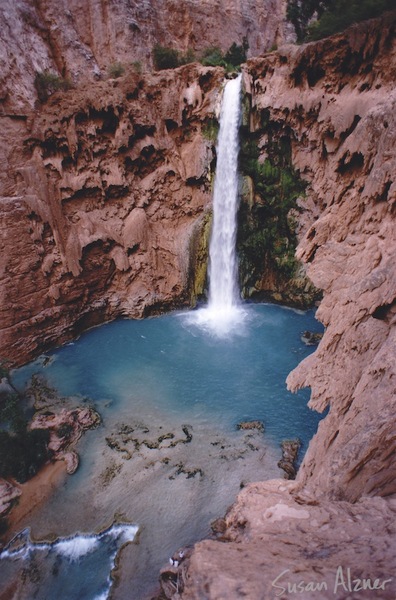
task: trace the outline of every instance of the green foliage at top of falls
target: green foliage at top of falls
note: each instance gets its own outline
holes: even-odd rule
[[[368,19],[380,16],[383,12],[395,9],[394,0],[288,0],[287,7],[287,19],[294,24],[298,41],[318,40],[341,31],[353,24]]]
[[[173,48],[156,44],[153,49],[153,59],[155,70],[161,70],[177,68],[182,65],[191,63],[195,61],[200,62],[205,66],[222,67],[228,72],[236,71],[242,63],[246,61],[248,47],[249,47],[246,37],[239,46],[235,41],[224,54],[219,47],[209,47],[203,50],[199,56],[195,55],[191,48],[184,54]]]

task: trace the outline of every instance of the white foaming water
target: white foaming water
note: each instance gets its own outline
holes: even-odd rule
[[[108,600],[113,581],[111,573],[115,566],[117,554],[126,543],[134,541],[138,530],[138,526],[124,523],[122,524],[115,524],[98,534],[79,534],[69,537],[59,538],[53,542],[32,542],[29,528],[25,529],[12,540],[0,554],[0,560],[23,561],[29,560],[33,556],[38,561],[38,553],[43,555],[45,560],[50,556],[66,559],[68,565],[78,570],[81,565],[81,561],[90,555],[96,553],[102,553],[97,556],[97,565],[100,572],[97,585],[103,588],[99,594],[95,594],[94,600]],[[79,585],[78,580],[79,575],[66,567],[62,577],[73,578],[77,581],[77,589]],[[74,593],[71,597],[76,597]]]
[[[31,541],[29,528],[24,530],[14,538],[10,542],[0,553],[0,559],[11,558],[26,558],[32,550],[51,550],[71,561],[75,561],[98,548],[100,541],[108,539],[118,540],[121,545],[134,540],[139,526],[122,523],[124,524],[114,524],[109,528],[98,534],[77,534],[70,537],[60,538],[51,543],[41,542],[35,542]]]
[[[95,536],[76,536],[74,537],[60,540],[51,546],[53,550],[64,557],[72,561],[77,561],[83,556],[93,551],[99,545],[99,539]]]
[[[213,218],[212,231],[209,252],[209,297],[208,306],[193,313],[187,319],[188,323],[195,324],[207,330],[220,337],[225,337],[231,333],[240,332],[240,327],[245,319],[245,312],[241,306],[237,281],[237,260],[235,247],[236,243],[238,196],[238,168],[240,105],[241,74],[236,79],[230,80],[225,87],[220,119],[220,127],[217,145],[217,164],[213,200]]]

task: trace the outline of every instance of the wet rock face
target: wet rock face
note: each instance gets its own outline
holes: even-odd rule
[[[301,47],[286,47],[277,54],[250,61],[245,78],[246,87],[251,96],[251,129],[261,131],[263,119],[291,140],[293,164],[309,184],[304,198],[300,200],[300,243],[297,253],[314,285],[323,291],[323,299],[316,316],[327,328],[316,352],[304,361],[288,378],[288,388],[312,387],[310,406],[320,412],[330,405],[330,411],[310,445],[297,479],[301,487],[307,486],[317,494],[356,501],[362,494],[390,494],[396,492],[392,454],[396,395],[393,382],[395,378],[395,351],[394,304],[396,299],[394,205],[396,198],[394,140],[396,136],[394,76],[396,71],[395,13],[378,22],[370,21],[350,29],[346,34]]]
[[[89,327],[120,315],[136,317],[188,302],[190,279],[189,246],[191,237],[209,207],[211,195],[210,173],[214,142],[204,136],[206,119],[215,119],[223,77],[223,70],[189,65],[180,69],[142,77],[133,72],[119,80],[99,83],[52,96],[41,112],[22,118],[4,117],[6,136],[2,146],[6,168],[2,175],[2,228],[4,234],[1,258],[1,321],[0,354],[20,364],[52,344],[64,342]]]

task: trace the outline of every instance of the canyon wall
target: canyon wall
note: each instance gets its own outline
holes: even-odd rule
[[[177,567],[164,568],[161,577],[165,597],[189,599],[272,598],[298,594],[305,599],[348,598],[393,599],[396,593],[395,570],[396,551],[395,544],[396,347],[395,326],[396,304],[396,236],[395,232],[396,114],[396,13],[352,27],[347,32],[311,45],[282,47],[279,52],[249,61],[243,76],[251,108],[250,130],[260,133],[261,160],[266,159],[267,127],[291,141],[293,165],[309,184],[299,203],[300,243],[296,254],[306,265],[308,275],[324,296],[316,315],[327,328],[317,349],[288,376],[289,389],[311,386],[310,408],[328,411],[308,449],[295,482],[277,480],[247,486],[220,525],[214,528],[217,538],[198,543],[191,556]]]
[[[246,83],[252,99],[251,128],[259,128],[263,117],[278,128],[278,136],[287,135],[291,140],[294,165],[310,183],[305,199],[300,199],[302,239],[296,255],[306,264],[308,275],[324,296],[316,315],[327,328],[318,350],[289,375],[288,384],[291,389],[308,386],[312,389],[310,407],[321,412],[330,405],[330,413],[320,425],[318,434],[311,444],[299,477],[301,484],[309,483],[315,493],[354,501],[363,494],[388,494],[394,491],[394,466],[389,453],[394,449],[395,355],[394,321],[396,290],[394,213],[396,197],[395,115],[396,97],[394,84],[396,73],[395,14],[376,22],[370,22],[354,27],[345,34],[302,47],[287,48],[264,60],[249,61]]]
[[[6,135],[1,146],[3,156],[1,212],[2,224],[0,357],[20,364],[49,347],[76,336],[86,328],[118,316],[139,317],[163,308],[190,303],[190,259],[194,243],[211,203],[211,163],[214,157],[213,141],[204,134],[207,123],[214,121],[220,102],[224,70],[190,65],[175,70],[142,77],[133,72],[121,79],[105,81],[53,95],[40,112],[17,116],[2,116],[2,122]]]
[[[36,0],[3,0],[0,7],[0,65],[0,99],[4,112],[25,112],[27,106],[33,107],[36,96],[34,81],[36,72],[42,72],[47,69],[69,79],[75,84],[104,78],[111,64],[120,62],[125,66],[138,63],[143,70],[152,68],[152,49],[157,44],[174,48],[184,53],[191,50],[198,54],[206,48],[217,46],[224,51],[234,42],[240,45],[245,37],[249,44],[249,56],[255,56],[293,36],[293,29],[285,21],[285,0],[172,0],[114,0],[110,2],[95,0]]]

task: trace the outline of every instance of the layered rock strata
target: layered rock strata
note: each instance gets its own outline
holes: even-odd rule
[[[198,54],[206,48],[217,46],[224,51],[233,43],[242,44],[243,38],[248,39],[250,56],[257,55],[293,35],[285,20],[285,5],[284,0],[192,0],[144,0],[101,2],[94,0],[40,0],[33,2],[29,0],[3,0],[0,9],[0,20],[4,25],[0,32],[0,58],[2,66],[0,77],[0,96],[4,112],[24,113],[27,106],[33,107],[36,96],[34,85],[35,72],[51,71],[69,79],[75,84],[95,80],[106,75],[110,66],[118,62],[126,66],[134,63],[143,69],[152,67],[152,50],[156,43],[185,52],[193,50]]]
[[[204,133],[208,120],[216,119],[223,79],[223,69],[204,68],[198,65],[189,65],[143,78],[133,72],[122,78],[55,94],[41,112],[3,118],[6,136],[2,145],[3,159],[1,212],[3,236],[1,258],[1,307],[0,355],[16,363],[24,362],[44,349],[74,337],[88,327],[118,316],[140,317],[161,308],[189,303],[191,250],[211,201],[211,164],[214,158],[213,141]]]
[[[305,262],[309,277],[324,294],[317,316],[327,328],[317,350],[289,375],[288,386],[292,389],[311,386],[310,408],[322,411],[329,409],[309,447],[295,483],[273,481],[247,487],[226,517],[221,540],[197,543],[191,557],[167,576],[168,597],[221,599],[245,597],[251,599],[283,597],[297,593],[306,598],[395,598],[394,561],[395,462],[396,350],[395,338],[396,290],[395,268],[396,244],[394,214],[396,198],[395,111],[396,50],[395,37],[396,14],[392,13],[379,20],[364,23],[330,39],[300,47],[282,47],[280,51],[248,62],[244,82],[251,101],[251,131],[262,132],[262,147],[267,142],[262,123],[268,123],[291,142],[293,163],[309,184],[305,198],[301,200],[299,258]],[[174,583],[180,595],[168,593]]]

